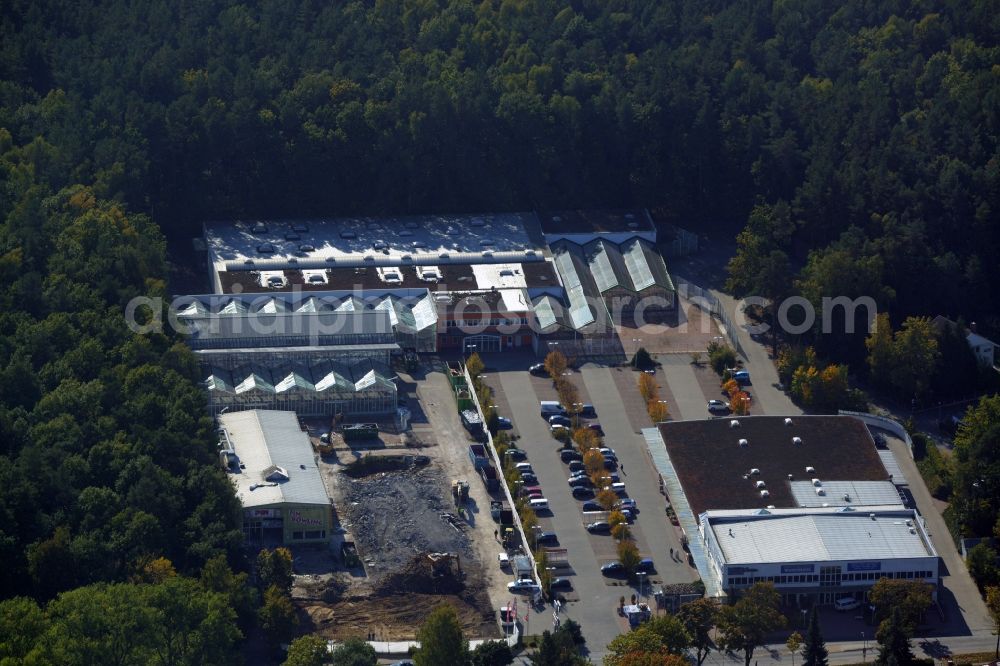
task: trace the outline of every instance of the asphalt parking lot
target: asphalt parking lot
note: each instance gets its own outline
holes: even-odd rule
[[[519,436],[518,446],[525,450],[549,504],[551,515],[540,515],[542,529],[557,532],[560,547],[567,549],[575,596],[580,600],[564,607],[564,616],[579,621],[587,638],[591,658],[599,658],[610,641],[626,628],[616,611],[621,596],[641,593],[639,589],[622,580],[605,578],[600,571],[601,564],[616,559],[615,541],[608,535],[591,535],[585,530],[580,501],[573,498],[567,482],[568,470],[557,454],[559,446],[551,436],[546,421],[539,415],[539,401],[550,397],[543,392],[547,380],[532,378],[526,371],[527,364],[518,356],[490,359],[486,382],[493,387],[497,404],[514,418]],[[698,576],[693,568],[669,558],[669,550],[681,550],[680,537],[665,517],[665,500],[659,492],[657,479],[648,462],[644,440],[633,428],[609,367],[585,367],[571,378],[579,387],[584,398],[595,406],[608,445],[615,449],[622,467],[619,471],[629,496],[637,500],[640,512],[632,527],[641,556],[653,558],[657,568],[652,587],[648,581],[644,587],[645,595],[661,583],[691,582]],[[534,614],[530,622],[541,622],[541,628],[549,628],[552,622],[551,609]],[[538,633],[539,625],[525,627],[529,633]]]

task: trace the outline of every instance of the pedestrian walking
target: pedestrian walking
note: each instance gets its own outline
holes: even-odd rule
[[[499,534],[498,530],[495,530],[494,534],[495,540],[499,541]]]

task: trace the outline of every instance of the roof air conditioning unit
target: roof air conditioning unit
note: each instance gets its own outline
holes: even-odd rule
[[[793,423],[792,419],[786,417],[784,420],[785,425],[787,426],[791,426]]]
[[[740,447],[747,447],[748,445],[748,440],[743,438],[742,438],[738,440],[738,443]]]
[[[787,476],[788,480],[792,480],[793,478],[793,474],[788,474]]]
[[[766,483],[763,481],[759,480],[755,483],[755,487],[759,489],[762,489],[766,487]]]
[[[843,497],[844,501],[849,502],[851,501],[851,497],[850,494],[844,494]]]
[[[769,496],[769,491],[767,490],[761,490],[760,493],[761,498],[768,498]]]
[[[872,521],[875,521],[876,519],[876,515],[875,513],[871,513],[870,512],[869,517]]]
[[[822,486],[822,481],[818,478],[813,478],[811,481],[813,486],[818,487]]]
[[[730,428],[739,428],[740,424],[738,420],[733,418],[730,422]]]
[[[792,441],[793,445],[800,445],[803,443],[802,442],[801,438],[796,436],[792,438]]]
[[[750,474],[753,475],[758,475],[760,474],[760,470],[757,468],[753,468],[750,470]]]
[[[807,466],[805,469],[806,473],[809,474],[815,473],[815,468],[812,466]]]
[[[817,496],[821,496],[825,495],[825,491],[822,487],[819,487],[815,488],[815,493]]]

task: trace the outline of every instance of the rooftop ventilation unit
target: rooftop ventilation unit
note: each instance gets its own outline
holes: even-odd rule
[[[257,246],[257,251],[262,254],[270,254],[275,252],[275,248],[273,244],[269,243],[263,243]]]
[[[760,493],[761,498],[768,498],[770,494],[768,490],[761,490]]]
[[[296,223],[292,225],[293,231],[301,233],[305,233],[309,231],[309,226],[304,223]]]
[[[340,232],[339,236],[343,239],[357,239],[357,233],[349,230],[345,230]]]
[[[805,470],[807,474],[811,474],[815,473],[815,468],[812,466],[806,466]]]
[[[740,427],[740,423],[737,419],[733,419],[731,420],[730,421],[730,428],[738,428]]]
[[[480,239],[479,244],[482,246],[491,246],[495,244],[493,240],[488,238],[482,238],[484,239]]]
[[[786,417],[784,420],[784,424],[787,426],[791,426],[793,423],[792,419]]]
[[[825,495],[825,490],[821,487],[816,487],[815,489],[815,493],[817,496],[821,496]]]
[[[485,251],[481,253],[484,258],[489,258],[493,257],[493,253],[490,251]]]
[[[766,487],[766,483],[762,480],[758,480],[755,484],[755,488],[762,489]]]
[[[403,229],[398,232],[399,237],[411,237],[413,236],[413,232],[409,230]]]
[[[753,468],[750,470],[750,474],[753,475],[758,475],[760,474],[760,470],[757,468]]]
[[[906,519],[906,524],[908,527],[912,527],[913,525],[913,521],[909,519],[907,521]]]
[[[387,243],[383,240],[375,240],[371,246],[376,250],[380,250],[385,249],[388,247]]]
[[[401,257],[401,261],[403,262],[410,263],[414,260],[413,259],[412,255],[402,255]]]
[[[912,527],[909,528],[909,532],[911,535],[915,535],[916,533],[916,529]]]
[[[875,513],[871,513],[870,512],[869,517],[872,521],[875,521],[876,519],[876,515]]]
[[[325,261],[329,263],[336,263],[336,258],[331,256],[332,257],[327,257]]]
[[[822,486],[822,481],[818,478],[812,478],[811,482],[813,486],[818,487]]]
[[[485,221],[481,219],[477,218],[475,219],[474,219],[469,222],[470,226],[477,227],[484,227],[485,225]]]
[[[252,233],[257,234],[265,234],[269,231],[267,225],[262,222],[256,222],[252,229]]]
[[[562,218],[559,216],[552,216],[552,221],[557,223],[562,221]]]
[[[850,494],[846,494],[846,492],[843,496],[843,500],[846,502],[850,502],[851,501],[851,497]]]
[[[409,221],[404,222],[404,227],[408,229],[418,229],[420,226],[418,222],[411,220],[407,220]]]
[[[421,240],[417,240],[412,242],[412,246],[415,248],[423,248],[427,247],[426,243]]]
[[[767,505],[767,509],[774,509],[777,507],[774,505]]]
[[[448,260],[450,257],[449,253],[445,252],[438,255],[439,259],[441,259]]]
[[[793,474],[788,474],[787,477],[790,482],[793,478]]]
[[[744,438],[742,438],[738,440],[738,445],[743,448],[748,447],[748,440]]]
[[[802,442],[801,438],[796,436],[792,438],[792,443],[797,446],[802,444]]]

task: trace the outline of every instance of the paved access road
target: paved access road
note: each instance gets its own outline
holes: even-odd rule
[[[605,444],[615,449],[620,465],[620,474],[629,496],[637,501],[640,512],[636,522],[649,548],[648,556],[653,558],[664,584],[693,582],[697,576],[696,571],[685,562],[676,562],[669,557],[670,550],[681,552],[682,548],[679,536],[665,516],[665,498],[660,494],[657,476],[651,464],[643,437],[635,433],[628,418],[622,398],[609,368],[596,366],[582,368],[583,379],[605,434]]]
[[[580,520],[579,503],[570,495],[565,468],[556,454],[558,444],[550,437],[548,426],[539,414],[539,403],[528,374],[523,370],[494,373],[492,377],[498,377],[513,415],[517,420],[521,439],[517,444],[526,452],[549,504],[561,547],[567,548],[570,565],[575,573],[571,579],[580,601],[571,605],[562,615],[580,622],[592,659],[603,654],[606,646],[620,631],[615,609],[620,588],[611,588],[605,584],[590,543],[590,537]],[[526,633],[537,633],[552,627],[552,607],[547,607],[545,611],[532,614]]]

